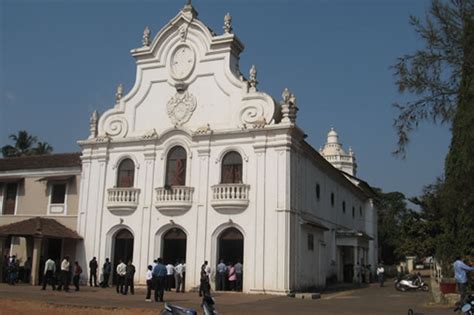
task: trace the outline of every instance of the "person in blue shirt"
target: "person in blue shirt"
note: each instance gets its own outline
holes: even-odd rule
[[[464,304],[464,302],[467,296],[467,287],[468,281],[467,272],[472,271],[474,271],[474,267],[471,267],[465,264],[461,259],[461,257],[457,257],[455,262],[454,263],[454,267],[455,279],[457,284],[457,288],[460,295],[460,300],[461,304]]]
[[[163,298],[167,273],[166,267],[163,263],[163,261],[161,258],[157,258],[157,263],[154,267],[152,271],[152,278],[155,290],[154,295],[155,301],[158,302],[158,300],[163,303]]]

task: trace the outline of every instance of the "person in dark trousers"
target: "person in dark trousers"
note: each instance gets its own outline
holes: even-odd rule
[[[134,275],[136,270],[134,265],[133,265],[131,260],[130,260],[127,265],[126,269],[125,282],[125,286],[124,293],[122,294],[126,295],[128,293],[128,289],[130,288],[130,292],[133,296],[134,294]]]
[[[103,265],[103,278],[102,287],[105,288],[109,287],[109,280],[112,269],[112,266],[109,260],[109,258],[106,258],[106,260],[104,264]]]
[[[31,257],[28,257],[24,264],[24,277],[23,282],[26,283],[30,283],[31,272],[32,264]]]
[[[80,277],[82,273],[82,269],[78,262],[76,260],[75,263],[74,270],[73,283],[76,289],[74,290],[79,291],[79,287]]]
[[[43,275],[42,279],[43,281],[42,291],[46,289],[47,284],[51,284],[51,285],[54,291],[55,289],[55,284],[54,277],[56,270],[56,263],[50,257],[45,263]]]
[[[9,263],[8,274],[9,272],[9,284],[11,285],[15,285],[17,281],[18,277],[19,268],[18,263],[16,259],[16,256],[12,256],[12,257]]]
[[[234,266],[237,279],[236,280],[236,290],[238,291],[242,291],[243,272],[243,266],[241,262],[240,261],[242,260],[238,260],[238,261]]]
[[[97,282],[97,274],[98,264],[95,256],[93,258],[89,263],[90,274],[89,281],[90,286],[98,287]]]
[[[63,288],[65,292],[69,292],[70,273],[70,267],[69,256],[65,256],[62,262],[61,261],[60,283],[57,289],[60,292]]]
[[[161,301],[159,302],[163,302],[165,285],[166,277],[167,273],[165,265],[164,266],[163,261],[160,257],[157,260],[157,265],[153,268],[152,272],[153,278],[153,285],[155,290],[155,294],[154,297],[156,302]]]
[[[122,259],[119,259],[119,264],[118,264],[116,269],[117,277],[117,284],[116,289],[117,293],[124,293],[124,289],[126,272],[127,265],[124,263],[123,263]]]
[[[206,264],[201,266],[200,279],[199,296],[206,296],[210,294],[210,287],[209,278],[205,268],[206,268]]]
[[[225,265],[224,260],[221,259],[219,264],[217,266],[217,277],[216,290],[225,290],[226,284],[227,270],[227,266]]]
[[[153,269],[151,265],[148,265],[146,275],[146,281],[147,287],[146,302],[151,302],[151,292],[153,288],[153,278],[152,269]]]

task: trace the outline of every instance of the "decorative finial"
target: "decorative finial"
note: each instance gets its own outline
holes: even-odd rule
[[[146,26],[143,33],[142,39],[142,43],[144,47],[148,47],[150,44],[150,36],[151,32],[148,26]]]
[[[124,90],[123,88],[123,84],[119,84],[117,87],[116,94],[115,93],[115,98],[117,103],[122,99]]]
[[[251,90],[252,91],[256,91],[256,87],[258,83],[257,78],[257,70],[255,66],[256,65],[252,65],[249,72],[249,82]]]
[[[229,12],[227,12],[227,13],[224,17],[224,27],[223,25],[224,32],[225,34],[229,34],[232,33],[232,25],[231,27],[232,18]]]
[[[289,88],[285,88],[282,94],[283,102],[282,100],[281,107],[282,118],[281,122],[284,123],[295,123],[296,117],[296,113],[298,109],[296,105],[296,96],[287,89]]]
[[[92,139],[97,137],[97,129],[98,117],[98,113],[96,109],[91,115],[90,120],[90,134],[89,139]]]

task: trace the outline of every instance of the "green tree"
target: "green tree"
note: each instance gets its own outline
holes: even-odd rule
[[[399,92],[413,95],[416,99],[401,103],[393,103],[399,111],[399,116],[395,119],[394,124],[398,138],[398,147],[394,153],[404,157],[411,132],[415,131],[422,122],[446,123],[451,124],[458,107],[462,68],[465,60],[465,40],[466,16],[472,17],[474,0],[452,0],[446,3],[437,0],[433,0],[430,10],[424,23],[414,16],[410,16],[410,24],[414,27],[416,32],[425,43],[425,48],[412,53],[401,56],[392,67]]]
[[[411,23],[426,45],[424,49],[402,56],[393,67],[397,85],[401,93],[407,92],[418,97],[404,104],[394,104],[401,111],[394,124],[398,135],[398,149],[394,152],[404,156],[410,133],[416,129],[420,123],[427,121],[449,123],[452,131],[451,143],[445,163],[445,183],[435,192],[440,206],[431,205],[429,211],[437,213],[437,218],[431,218],[432,227],[438,230],[436,237],[436,255],[442,260],[449,262],[456,256],[470,253],[474,245],[474,163],[474,72],[474,0],[454,0],[444,3],[438,0],[433,0],[430,11],[424,23],[412,16]]]
[[[2,147],[2,151],[3,157],[15,157],[33,155],[48,154],[52,153],[53,149],[47,142],[38,142],[37,137],[29,134],[26,130],[22,130],[16,134],[12,134],[8,137],[14,141],[14,145],[6,145]],[[34,147],[35,143],[38,146]]]

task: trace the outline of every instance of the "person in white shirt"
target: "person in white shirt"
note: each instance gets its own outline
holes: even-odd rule
[[[380,282],[380,287],[383,287],[384,285],[384,268],[382,264],[380,263],[377,268],[376,273],[378,278],[379,284]]]
[[[44,271],[43,282],[42,290],[45,290],[48,283],[52,285],[53,290],[55,290],[55,284],[53,280],[53,277],[56,271],[56,265],[54,261],[50,257],[45,263]]]
[[[182,292],[184,293],[183,274],[184,270],[184,266],[182,262],[178,262],[174,269],[175,284],[176,288],[176,292]]]
[[[219,264],[217,266],[217,277],[216,290],[225,290],[226,285],[227,267],[224,262],[225,261],[221,259]]]
[[[147,287],[146,302],[151,302],[151,292],[153,285],[153,284],[152,277],[153,279],[152,270],[153,269],[152,265],[148,265],[146,275],[146,281]]]
[[[118,264],[116,269],[117,277],[117,281],[116,292],[120,294],[125,294],[124,288],[125,284],[126,266],[125,262],[124,264],[122,260],[123,259],[119,259],[119,264]]]
[[[61,264],[60,283],[57,290],[61,291],[64,286],[64,291],[67,292],[69,291],[70,273],[70,266],[69,257],[65,256]]]
[[[171,291],[172,285],[173,287],[174,275],[174,268],[173,264],[169,263],[166,266],[167,273],[166,282],[166,289],[167,291]]]

